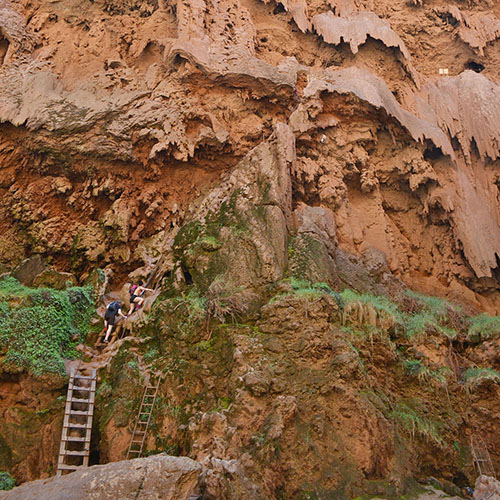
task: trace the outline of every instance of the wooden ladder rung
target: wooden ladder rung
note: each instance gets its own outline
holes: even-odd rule
[[[81,468],[83,466],[79,465],[74,465],[62,464],[58,464],[57,469],[62,470],[77,470]]]
[[[75,471],[82,467],[88,466],[90,451],[90,443],[94,406],[95,392],[97,380],[97,374],[96,370],[92,370],[92,376],[79,375],[72,371],[68,386],[62,431],[57,469],[57,474],[61,475],[62,471]],[[82,457],[82,464],[74,465],[64,464],[66,456],[78,456]],[[84,450],[67,450],[66,448],[69,443],[82,443]],[[84,436],[72,436],[68,435],[70,429],[77,429],[85,431]],[[72,409],[72,403],[79,404],[85,404],[88,409],[85,411]],[[85,423],[75,422],[70,421],[72,417],[85,417]],[[90,380],[89,388],[83,385],[78,385],[77,380]],[[73,396],[80,391],[85,392],[89,399]]]

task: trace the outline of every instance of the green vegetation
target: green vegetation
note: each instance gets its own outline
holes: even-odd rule
[[[368,294],[359,294],[347,288],[339,295],[342,302],[342,323],[345,324],[352,322],[372,328],[379,327],[384,331],[393,330],[399,326],[404,324],[404,315],[399,309],[397,305],[390,301],[387,297]]]
[[[466,370],[463,376],[465,383],[466,390],[470,391],[477,388],[477,387],[486,382],[500,383],[500,373],[493,369],[487,368],[480,368],[476,367],[474,368],[470,368]]]
[[[14,488],[15,484],[15,479],[7,472],[0,472],[0,490],[10,490]]]
[[[407,374],[416,378],[421,382],[429,383],[437,385],[437,386],[446,387],[448,380],[448,378],[452,373],[449,367],[441,367],[437,369],[432,369],[425,365],[419,360],[410,359],[404,361],[404,367]]]
[[[451,320],[451,315],[461,313],[460,306],[453,304],[446,300],[436,297],[425,295],[411,291],[407,291],[407,296],[416,301],[421,308],[419,312],[409,315],[406,322],[406,335],[410,338],[424,334],[433,331],[450,339],[456,337],[457,333]]]
[[[346,324],[352,322],[373,327],[377,326],[386,330],[392,330],[396,333],[403,331],[408,338],[415,338],[428,333],[435,333],[452,339],[458,334],[451,319],[452,313],[459,314],[461,311],[460,307],[452,304],[445,300],[416,293],[411,291],[407,291],[407,297],[413,301],[416,311],[405,312],[395,303],[386,297],[369,294],[360,294],[346,288],[340,295],[344,306],[342,322]]]
[[[428,418],[422,416],[415,410],[400,401],[395,406],[390,415],[393,419],[398,427],[410,435],[413,440],[417,434],[419,435],[429,442],[434,444],[442,449],[446,448],[446,444],[441,434],[439,424]]]
[[[276,302],[288,296],[294,296],[312,300],[319,298],[325,294],[332,295],[339,304],[340,302],[340,295],[332,290],[328,284],[324,283],[313,283],[309,281],[295,278],[296,277],[292,277],[282,280],[282,283],[287,283],[291,286],[291,291],[278,294],[272,297],[270,303]]]
[[[65,374],[63,359],[76,356],[75,345],[83,340],[90,326],[90,319],[95,313],[92,287],[72,287],[62,291],[43,288],[36,289],[24,286],[12,277],[7,277],[0,280],[0,353],[5,354],[2,364],[3,369],[13,372],[27,370],[37,377],[47,373]]]
[[[500,316],[491,316],[486,314],[482,314],[472,318],[470,324],[468,331],[468,339],[475,342],[479,342],[497,337],[500,335]]]

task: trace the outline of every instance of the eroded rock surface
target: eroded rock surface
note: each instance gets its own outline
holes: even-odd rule
[[[148,499],[159,498],[167,500],[188,500],[191,494],[195,490],[201,469],[201,465],[185,457],[158,456],[119,462],[101,466],[96,466],[72,473],[68,475],[29,483],[7,492],[0,492],[0,498],[8,500],[30,500],[34,499],[45,500],[108,500],[120,498],[124,500],[142,498]]]

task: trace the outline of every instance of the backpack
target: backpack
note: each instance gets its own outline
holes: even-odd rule
[[[107,307],[107,311],[108,311],[113,314],[116,314],[121,307],[120,303],[117,301],[113,301],[115,302],[111,302]]]
[[[129,292],[130,296],[134,295],[135,290],[138,288],[138,285],[134,284],[130,286]]]

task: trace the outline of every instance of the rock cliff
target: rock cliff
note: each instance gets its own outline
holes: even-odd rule
[[[19,483],[53,474],[65,383],[61,375],[62,357],[75,356],[74,346],[84,338],[79,317],[63,332],[44,364],[31,364],[20,353],[39,344],[33,328],[15,328],[21,309],[54,306],[54,323],[72,300],[76,284],[93,286],[99,299],[138,278],[152,278],[156,291],[154,305],[124,327],[135,336],[99,353],[80,344],[85,363],[100,363],[92,463],[123,461],[146,370],[162,372],[161,398],[147,445],[148,452],[186,455],[196,461],[196,491],[208,498],[353,498],[364,494],[384,498],[415,494],[420,482],[436,481],[453,496],[474,479],[469,438],[479,432],[487,442],[495,468],[500,464],[498,427],[500,310],[500,214],[499,210],[500,122],[500,6],[491,1],[251,0],[67,0],[3,0],[0,4],[0,220],[0,426],[0,470],[10,470]],[[29,286],[57,288],[61,295],[19,287],[5,272]],[[98,331],[88,323],[87,343],[93,342]]]

